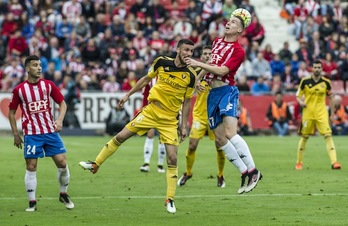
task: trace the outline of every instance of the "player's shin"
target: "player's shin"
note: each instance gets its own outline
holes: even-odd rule
[[[254,161],[250,152],[250,150],[247,144],[243,138],[239,135],[237,134],[231,138],[230,141],[232,144],[236,149],[238,154],[244,163],[247,167],[249,172],[250,172],[255,169],[255,165]]]
[[[167,184],[167,190],[166,199],[174,199],[174,197],[176,190],[178,175],[178,167],[175,165],[168,165],[166,174]]]
[[[60,192],[63,193],[67,193],[68,186],[70,181],[70,173],[67,164],[66,168],[58,168],[57,175],[60,188]]]
[[[338,161],[337,160],[337,159],[335,146],[331,135],[325,135],[324,137],[325,139],[327,152],[329,156],[331,163],[332,164],[333,164]]]
[[[227,143],[219,148],[224,151],[226,157],[241,173],[242,174],[246,172],[247,171],[247,167],[241,159],[237,152],[235,148],[230,141],[227,141]]]
[[[309,137],[305,136],[302,136],[299,142],[297,152],[297,163],[301,163],[303,162],[303,158],[306,145],[307,142]]]
[[[217,159],[218,171],[218,175],[219,177],[223,176],[224,172],[225,159],[225,155],[223,151],[224,150],[218,149],[217,150]]]
[[[192,170],[195,159],[196,154],[196,150],[191,150],[187,149],[186,152],[186,171],[187,175],[192,175]]]
[[[98,166],[99,166],[116,151],[121,144],[119,141],[117,141],[116,137],[114,137],[108,142],[107,142],[98,155],[95,161]]]
[[[37,183],[36,172],[33,172],[26,170],[25,179],[24,177],[25,182],[25,186],[27,194],[29,200],[32,201],[36,200],[36,191]]]

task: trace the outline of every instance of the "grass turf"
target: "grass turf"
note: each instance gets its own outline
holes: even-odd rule
[[[339,160],[342,164],[342,170],[332,170],[322,137],[311,137],[307,144],[307,148],[304,158],[304,168],[301,172],[294,169],[296,158],[296,150],[299,137],[295,136],[281,138],[269,136],[245,137],[249,145],[258,168],[262,171],[264,178],[251,193],[238,195],[237,190],[240,184],[240,176],[236,168],[226,160],[225,169],[226,188],[216,187],[216,176],[217,170],[214,144],[207,138],[202,139],[198,147],[192,178],[185,186],[177,188],[175,202],[178,212],[173,215],[167,213],[164,207],[166,188],[165,174],[160,174],[156,172],[157,158],[157,144],[155,146],[151,162],[151,172],[142,174],[138,169],[143,163],[143,151],[144,137],[134,137],[124,143],[119,150],[104,163],[95,176],[77,166],[79,161],[94,160],[100,149],[111,137],[62,137],[68,150],[67,155],[71,177],[69,193],[76,207],[69,211],[58,200],[59,193],[54,162],[49,158],[40,159],[38,165],[38,185],[37,189],[38,211],[29,213],[24,211],[28,204],[24,186],[25,164],[22,151],[13,147],[13,137],[0,137],[2,170],[0,172],[1,181],[0,208],[0,225],[24,225],[28,226],[53,225],[162,225],[208,225],[345,225],[348,195],[347,188],[348,181],[347,172],[347,137],[334,137]],[[185,171],[185,154],[188,144],[188,139],[180,145],[178,157],[179,177]]]

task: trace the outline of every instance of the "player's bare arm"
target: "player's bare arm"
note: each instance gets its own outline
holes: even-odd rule
[[[190,110],[191,102],[191,98],[185,98],[182,105],[182,121],[180,131],[181,139],[180,137],[180,142],[182,142],[186,139],[187,135],[187,127],[188,118]]]
[[[22,149],[22,145],[23,141],[19,134],[16,122],[15,115],[16,110],[9,109],[9,120],[12,130],[12,132],[14,136],[14,146],[16,146],[18,148]]]
[[[125,96],[119,100],[118,104],[118,108],[119,107],[123,108],[125,102],[127,102],[130,96],[136,92],[140,91],[140,90],[148,84],[152,79],[147,75],[138,80],[138,81],[134,86],[129,92],[127,92]]]
[[[58,132],[62,130],[63,125],[63,121],[66,113],[67,107],[67,106],[65,102],[66,101],[62,101],[59,105],[59,113],[58,117],[55,121],[54,123],[55,131],[56,132]]]
[[[296,98],[298,102],[301,107],[306,107],[306,104],[303,98],[303,97],[296,96]]]
[[[207,74],[207,70],[206,72],[203,68],[200,73],[197,75],[195,83],[195,89],[197,93],[200,93],[204,91],[205,90],[205,86],[202,86],[201,84],[202,78]]]
[[[215,75],[222,76],[223,76],[229,73],[229,68],[225,66],[217,66],[211,65],[195,60],[191,58],[185,58],[185,61],[188,66],[196,67],[200,67],[206,71],[211,73]]]
[[[335,105],[333,99],[333,94],[329,94],[331,95],[328,95],[329,102],[330,112],[330,120],[333,121],[335,120]]]

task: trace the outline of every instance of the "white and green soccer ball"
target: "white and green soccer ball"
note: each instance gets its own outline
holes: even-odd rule
[[[245,9],[241,8],[237,8],[239,9],[234,10],[231,15],[232,16],[237,16],[239,17],[243,20],[244,24],[244,28],[248,27],[249,26],[251,22],[251,17],[252,19],[250,12]]]

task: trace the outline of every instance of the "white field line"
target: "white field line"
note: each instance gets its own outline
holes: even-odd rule
[[[288,197],[305,196],[303,197],[310,196],[348,196],[348,193],[313,193],[309,194],[245,194],[237,195],[239,194],[233,195],[184,195],[182,196],[178,195],[174,197],[176,198],[220,198],[239,197],[243,198],[262,197]],[[162,199],[166,197],[162,196],[83,196],[85,197],[79,196],[76,196],[72,197],[73,200],[78,199],[82,200],[85,199]],[[27,199],[26,197],[0,197],[0,200],[16,200]],[[44,199],[57,199],[57,197],[41,197],[36,199],[39,199],[37,200]]]

